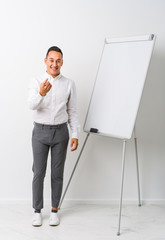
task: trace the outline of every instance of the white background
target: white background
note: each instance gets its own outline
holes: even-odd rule
[[[161,0],[80,0],[30,0],[0,0],[0,114],[0,161],[0,201],[24,200],[31,201],[32,164],[31,133],[33,125],[32,116],[32,111],[28,110],[27,101],[27,89],[30,78],[44,72],[45,68],[43,61],[48,48],[53,45],[58,45],[64,52],[64,64],[62,68],[62,74],[75,80],[77,88],[79,117],[81,125],[80,145],[76,153],[71,153],[69,147],[65,168],[65,176],[64,186],[66,185],[86,135],[82,130],[88,107],[98,67],[105,38],[142,35],[153,33],[157,35],[156,43],[149,70],[137,120],[137,133],[138,139],[141,191],[142,199],[146,201],[165,201],[165,92],[165,32],[164,28],[165,16],[165,1]],[[92,200],[114,201],[119,198],[122,145],[121,140],[91,135],[89,139],[65,199],[80,199],[86,201]],[[124,199],[132,201],[137,200],[136,175],[133,142],[131,139],[127,146]],[[50,160],[49,158],[45,186],[45,199],[50,199]]]

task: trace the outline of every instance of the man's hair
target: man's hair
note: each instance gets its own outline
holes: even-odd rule
[[[63,54],[61,50],[61,49],[56,46],[53,46],[49,48],[47,52],[46,57],[46,59],[50,51],[53,51],[60,52],[63,58]]]

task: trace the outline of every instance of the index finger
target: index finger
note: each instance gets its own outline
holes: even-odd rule
[[[44,82],[44,84],[48,82],[48,77]]]

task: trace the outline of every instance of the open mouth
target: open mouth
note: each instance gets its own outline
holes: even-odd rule
[[[57,71],[59,69],[57,68],[50,68],[54,71]]]

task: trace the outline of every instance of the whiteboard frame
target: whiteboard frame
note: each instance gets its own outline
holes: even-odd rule
[[[105,46],[106,44],[122,42],[147,41],[153,41],[152,50],[150,56],[149,62],[148,64],[148,68],[146,69],[146,73],[144,79],[145,79],[144,82],[139,100],[137,111],[135,116],[134,123],[135,123],[136,123],[136,120],[140,105],[140,103],[142,96],[146,80],[147,75],[151,60],[156,39],[156,35],[154,34],[148,34],[150,35],[133,36],[129,37],[115,38],[110,38],[112,39],[105,38],[100,60],[96,76],[92,92],[86,116],[83,127],[83,131],[87,133],[91,133],[93,132],[85,130],[85,126],[90,107],[94,92],[97,79],[103,55]],[[132,130],[132,133],[130,138],[123,138],[123,136],[120,136],[111,134],[107,134],[99,132],[98,133],[97,131],[97,135],[109,137],[120,139],[131,139],[133,132],[133,130],[135,126],[136,125],[134,124],[134,126]],[[92,133],[94,134],[96,134],[96,133]]]

